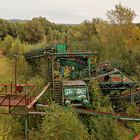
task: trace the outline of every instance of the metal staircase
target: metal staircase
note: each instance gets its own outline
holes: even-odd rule
[[[61,104],[62,104],[62,81],[60,80],[54,80],[53,88],[54,100],[56,103]]]

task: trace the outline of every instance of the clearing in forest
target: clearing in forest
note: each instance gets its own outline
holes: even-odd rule
[[[14,74],[13,73],[14,67],[12,65],[11,61],[0,53],[0,83],[11,83],[13,78],[14,78]]]

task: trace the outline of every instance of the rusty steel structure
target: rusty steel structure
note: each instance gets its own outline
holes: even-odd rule
[[[39,93],[35,92],[36,85],[32,84],[17,84],[16,68],[17,62],[17,56],[15,56],[15,84],[0,84],[0,107],[5,107],[7,112],[0,112],[0,114],[6,114],[23,115],[25,118],[25,139],[28,140],[28,115],[45,115],[47,112],[38,112],[36,109],[38,106],[37,102],[50,87],[53,95],[53,99],[56,103],[65,107],[68,105],[72,105],[75,107],[75,111],[78,113],[93,115],[107,116],[122,120],[133,121],[140,121],[140,118],[136,118],[125,115],[116,114],[105,112],[98,112],[94,110],[91,110],[87,107],[90,103],[90,98],[88,90],[88,84],[90,80],[97,80],[100,88],[103,94],[109,96],[111,101],[116,104],[117,101],[135,102],[138,106],[140,103],[140,90],[138,87],[138,82],[133,79],[124,73],[120,69],[117,65],[116,61],[106,61],[102,63],[97,64],[95,60],[98,53],[95,51],[89,51],[85,52],[79,51],[73,52],[75,51],[69,51],[66,44],[57,44],[41,49],[34,50],[25,54],[23,54],[25,58],[31,65],[33,61],[40,60],[40,61],[45,60],[44,62],[47,64],[47,74],[46,81],[47,83],[43,90]],[[65,69],[69,70],[69,74],[65,77]],[[38,103],[43,107],[48,106],[47,102],[44,104]],[[56,71],[59,72],[59,76],[55,74]],[[85,106],[88,108],[83,108]]]
[[[35,61],[39,59],[45,59],[47,64],[48,64],[48,80],[51,84],[54,97],[54,99],[57,103],[61,104],[63,99],[63,89],[62,91],[63,85],[64,77],[64,72],[67,67],[70,72],[68,78],[66,79],[73,80],[81,80],[86,81],[87,85],[90,80],[97,80],[102,91],[104,95],[108,94],[112,101],[117,100],[123,100],[131,102],[135,101],[138,104],[140,101],[140,92],[135,88],[137,85],[139,83],[121,71],[119,65],[120,61],[116,60],[112,60],[103,62],[99,64],[98,64],[93,60],[96,60],[96,56],[99,54],[95,51],[89,51],[85,52],[81,51],[69,51],[67,45],[65,44],[57,44],[41,49],[34,50],[24,55],[26,60],[30,63],[31,61]],[[55,75],[55,71],[59,72],[59,78]],[[124,94],[129,88],[129,94],[128,92],[127,96],[122,94]],[[57,67],[58,65],[59,69]],[[137,92],[137,94],[134,93]]]
[[[28,140],[28,115],[34,113],[32,114],[36,114],[33,112],[36,111],[35,104],[38,100],[45,92],[49,87],[50,85],[50,83],[48,83],[41,92],[41,93],[38,94],[32,91],[36,90],[35,89],[36,85],[32,84],[0,84],[0,107],[5,108],[5,110],[1,112],[0,113],[2,115],[6,114],[15,115],[20,115],[24,117],[25,119],[25,140]]]

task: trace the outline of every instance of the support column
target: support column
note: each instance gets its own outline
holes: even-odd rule
[[[14,68],[15,66],[14,70],[14,74],[15,86],[15,94],[17,91],[16,92],[17,82],[17,54],[16,52],[14,56],[15,58],[15,64]]]
[[[131,100],[130,102],[132,103],[133,101],[132,90],[130,86],[130,94],[131,98],[130,96]]]
[[[52,81],[53,93],[53,97],[54,95],[54,59],[52,57],[51,61],[51,65],[52,77]]]
[[[90,63],[90,58],[88,58],[88,76],[90,79],[91,74],[90,76],[91,72],[91,68]]]
[[[62,65],[60,69],[60,74],[63,79],[64,76],[64,67]]]
[[[25,118],[25,140],[29,140],[28,133],[28,115],[26,115]]]

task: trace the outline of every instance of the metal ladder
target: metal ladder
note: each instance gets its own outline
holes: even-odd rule
[[[53,89],[54,97],[54,101],[59,104],[62,104],[62,81],[60,80],[54,80]]]

